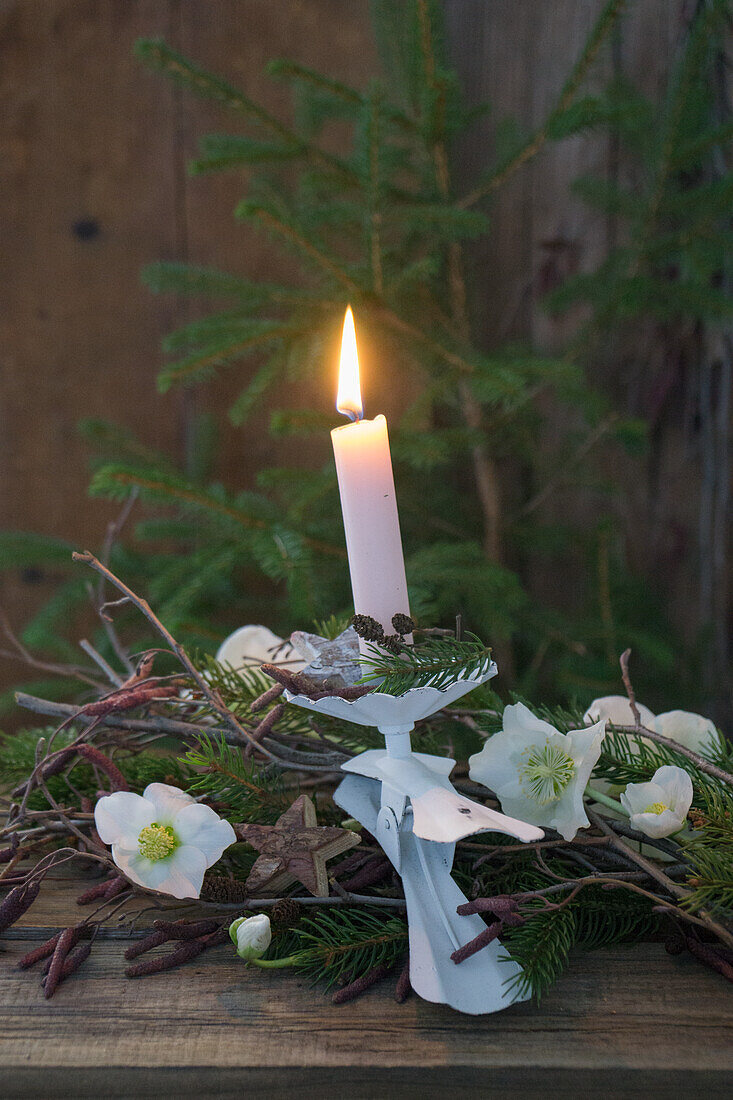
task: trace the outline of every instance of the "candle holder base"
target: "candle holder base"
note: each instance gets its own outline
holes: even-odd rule
[[[375,691],[352,702],[333,695],[316,700],[285,692],[288,702],[357,724],[379,728],[385,738],[385,750],[367,750],[341,766],[348,774],[333,795],[337,804],[375,836],[403,881],[408,920],[410,949],[410,978],[413,989],[427,1001],[444,1003],[466,1014],[492,1013],[527,997],[519,991],[520,965],[507,957],[498,938],[457,966],[451,958],[452,953],[487,928],[479,915],[459,916],[456,909],[467,900],[451,877],[456,841],[480,831],[497,831],[527,842],[543,838],[540,829],[482,806],[457,792],[448,779],[456,761],[411,751],[410,734],[415,722],[428,717],[497,674],[496,664],[489,662],[476,676],[458,679],[442,691],[430,686],[411,689],[397,697]]]
[[[414,991],[426,1001],[445,1004],[463,1013],[475,1015],[493,1013],[528,997],[517,990],[517,981],[521,976],[521,967],[508,957],[498,938],[457,966],[450,954],[485,930],[487,926],[479,915],[459,916],[456,909],[468,901],[451,876],[456,844],[422,840],[413,833],[411,815],[407,814],[393,832],[394,843],[385,842],[384,809],[381,805],[380,786],[376,781],[353,774],[343,780],[333,796],[337,804],[376,836],[401,877],[407,909],[410,959],[410,982]]]

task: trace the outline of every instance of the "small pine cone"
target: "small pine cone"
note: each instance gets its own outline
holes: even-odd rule
[[[397,634],[392,635],[387,635],[383,637],[380,643],[382,648],[393,654],[398,655],[403,651],[404,645],[402,638]]]
[[[247,898],[245,883],[222,875],[206,874],[204,880],[201,891],[201,899],[210,902],[225,904],[244,902]]]
[[[397,634],[403,637],[411,634],[415,628],[415,624],[410,616],[402,613],[398,613],[393,616],[391,622]]]
[[[302,912],[302,906],[296,899],[290,898],[282,898],[273,905],[270,911],[270,917],[273,924],[283,929],[292,927],[296,925],[300,919]]]
[[[358,614],[353,617],[351,624],[358,635],[364,640],[374,642],[381,642],[384,637],[384,631],[380,623],[369,615]]]

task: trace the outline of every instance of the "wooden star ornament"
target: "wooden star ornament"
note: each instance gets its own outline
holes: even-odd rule
[[[318,826],[315,807],[311,799],[302,794],[273,826],[243,823],[234,826],[238,839],[247,842],[260,853],[246,881],[247,892],[252,896],[278,896],[295,881],[299,882],[315,896],[328,897],[329,889],[326,862],[360,843],[360,837],[354,833],[340,828]]]

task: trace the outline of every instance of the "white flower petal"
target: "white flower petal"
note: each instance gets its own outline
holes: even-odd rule
[[[655,720],[653,728],[659,733],[683,746],[704,756],[708,756],[716,749],[720,748],[720,734],[712,721],[696,713],[674,710],[659,715]]]
[[[291,644],[275,634],[266,626],[251,624],[239,628],[223,641],[216,655],[216,661],[236,670],[251,667],[259,668],[262,663],[287,661],[287,668],[293,672],[304,668],[307,662],[299,657]]]
[[[579,829],[588,827],[590,823],[584,810],[582,792],[578,790],[573,790],[570,795],[566,794],[554,804],[555,810],[548,824],[563,836],[566,841],[571,841]]]
[[[572,840],[579,828],[587,828],[590,823],[585,811],[583,799],[585,790],[601,751],[606,725],[605,717],[586,729],[570,731],[563,739],[564,743],[563,748],[571,757],[575,764],[575,773],[560,799],[554,804],[555,812],[550,823],[566,840]]]
[[[665,790],[653,781],[641,783],[629,783],[620,796],[620,801],[625,810],[630,814],[642,814],[647,806],[658,803],[667,804]]]
[[[172,825],[177,814],[184,808],[194,803],[194,799],[183,791],[176,787],[161,783],[151,783],[145,789],[142,796],[151,802],[155,809],[156,815],[153,820],[162,825]]]
[[[141,830],[155,820],[155,808],[151,802],[137,794],[130,792],[118,791],[99,799],[95,807],[95,826],[102,842],[106,844],[120,844],[126,847],[135,848]]]
[[[159,884],[166,877],[166,871],[163,865],[165,861],[152,861],[142,855],[137,847],[133,849],[117,845],[112,845],[112,855],[115,863],[128,879],[137,884],[149,889],[157,889]]]
[[[557,735],[558,731],[550,724],[534,715],[523,703],[506,706],[503,716],[503,732],[514,735],[519,733],[550,736]],[[537,743],[536,735],[533,739],[533,743]]]
[[[664,801],[677,811],[684,806],[685,817],[693,799],[693,784],[690,775],[681,767],[670,765],[660,767],[655,773],[652,782],[662,788],[666,794]]]
[[[179,898],[199,897],[206,866],[206,858],[198,849],[184,845],[177,848],[168,858],[154,861],[149,860],[138,851],[130,851],[113,846],[113,857],[116,864],[130,880],[144,887]]]
[[[179,898],[200,896],[204,875],[207,868],[206,856],[198,849],[192,846],[182,845],[174,851],[170,859],[159,862],[168,864],[170,874],[158,889],[175,897]]]
[[[667,837],[680,829],[684,819],[670,809],[666,809],[661,814],[649,813],[633,814],[630,818],[631,825],[651,838],[657,839]]]
[[[616,695],[598,698],[591,703],[583,716],[583,721],[587,724],[605,718],[610,724],[624,726],[635,725],[635,719],[627,696]],[[655,716],[647,707],[637,702],[642,724],[653,730]]]
[[[198,802],[183,808],[177,815],[175,821],[176,836],[183,845],[190,845],[201,851],[205,857],[208,868],[218,861],[225,849],[235,842],[236,838],[234,830],[230,824],[218,816],[212,808]]]
[[[550,821],[554,804],[541,805],[527,796],[522,788],[517,785],[502,786],[500,790],[495,791],[500,802],[503,813],[522,821],[539,826],[550,826]]]
[[[582,782],[584,788],[587,783],[593,768],[599,758],[606,729],[605,717],[589,727],[579,730],[571,730],[565,737],[564,751],[568,752],[576,764],[576,782]]]
[[[476,782],[480,782],[494,791],[517,779],[517,757],[523,746],[516,743],[512,737],[504,731],[499,731],[487,740],[480,751],[469,758],[469,776]]]
[[[272,939],[270,918],[265,914],[258,914],[251,917],[238,921],[235,932],[238,956],[246,960],[257,959],[265,953],[270,944]]]

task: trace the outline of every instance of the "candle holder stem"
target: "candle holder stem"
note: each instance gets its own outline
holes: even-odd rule
[[[379,727],[380,731],[384,735],[387,756],[397,759],[409,757],[412,753],[411,738],[410,734],[414,727],[413,723],[412,725],[401,727]]]

